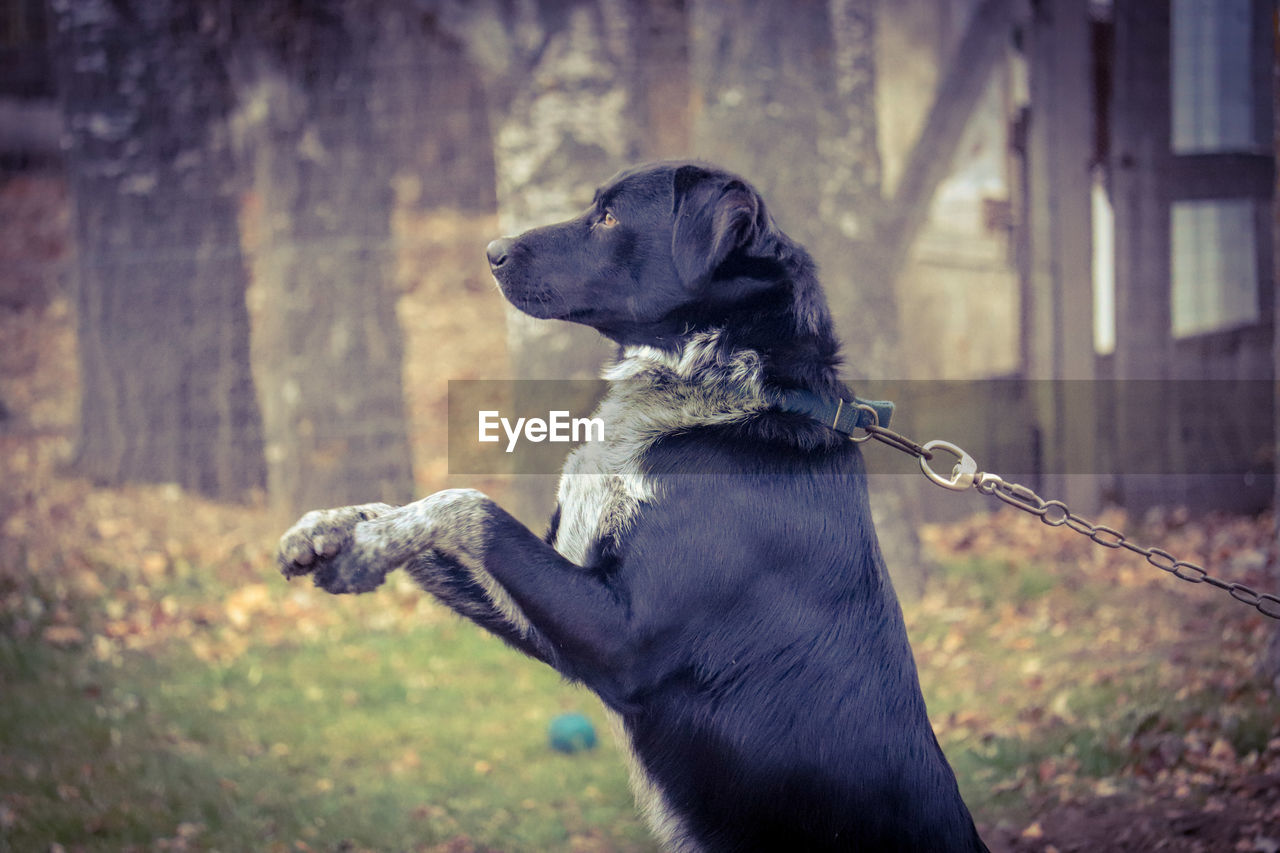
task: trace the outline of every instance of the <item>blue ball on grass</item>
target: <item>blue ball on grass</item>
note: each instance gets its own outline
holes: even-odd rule
[[[572,712],[556,716],[549,725],[549,741],[552,748],[560,752],[570,754],[595,748],[597,741],[596,732],[591,722],[581,713]]]

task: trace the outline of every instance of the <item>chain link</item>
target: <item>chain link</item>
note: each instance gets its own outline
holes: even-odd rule
[[[1094,523],[1070,510],[1062,501],[1044,499],[1027,486],[1005,480],[998,475],[980,472],[972,477],[971,485],[982,493],[1039,518],[1042,523],[1052,527],[1066,527],[1086,537],[1099,546],[1111,549],[1125,549],[1141,556],[1152,566],[1188,583],[1205,584],[1225,591],[1235,600],[1250,606],[1269,618],[1280,620],[1280,597],[1269,593],[1261,593],[1244,584],[1227,582],[1215,577],[1199,564],[1178,559],[1163,549],[1139,545],[1114,528]],[[975,464],[965,451],[943,442],[931,442],[921,445],[895,432],[873,425],[865,428],[867,435],[921,460],[921,468],[929,479],[947,488],[966,490]],[[940,476],[927,465],[934,457],[929,448],[939,446],[960,456],[950,479]]]

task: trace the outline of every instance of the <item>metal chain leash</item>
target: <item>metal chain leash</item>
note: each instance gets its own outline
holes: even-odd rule
[[[976,461],[964,450],[949,442],[935,440],[920,444],[894,431],[874,424],[863,428],[864,434],[852,438],[857,444],[873,438],[918,459],[923,473],[932,482],[952,491],[965,491],[971,488],[1039,518],[1041,522],[1052,527],[1067,527],[1105,548],[1128,550],[1145,558],[1152,566],[1189,583],[1204,583],[1227,592],[1233,599],[1252,607],[1265,616],[1280,621],[1280,597],[1269,593],[1261,593],[1244,584],[1224,581],[1213,576],[1203,567],[1195,563],[1178,559],[1164,549],[1143,547],[1131,541],[1121,532],[1105,525],[1096,524],[1073,512],[1061,501],[1044,499],[1027,486],[1005,480],[997,475],[978,471]],[[928,464],[934,460],[936,450],[950,454],[957,459],[949,478],[939,474]]]

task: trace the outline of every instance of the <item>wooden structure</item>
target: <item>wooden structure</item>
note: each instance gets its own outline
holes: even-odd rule
[[[980,460],[1085,513],[1112,501],[1138,512],[1157,504],[1239,511],[1259,510],[1275,500],[1277,425],[1276,281],[1273,244],[1276,142],[1273,137],[1273,3],[1263,0],[1042,0],[1009,8],[974,2],[971,21],[985,14],[1007,15],[994,24],[1009,37],[1012,74],[1026,74],[1025,92],[1010,122],[1013,263],[1021,280],[1020,367],[1011,382],[967,383],[957,392],[924,389],[918,408],[943,410],[935,429],[959,436]],[[976,51],[962,41],[949,65],[952,70],[981,68]],[[974,291],[955,295],[979,305],[993,296]]]
[[[1272,4],[1263,0],[1116,0],[1114,8],[1113,100],[1106,160],[1115,214],[1116,353],[1102,371],[1118,380],[1114,438],[1119,495],[1131,507],[1168,503],[1242,510],[1257,509],[1270,502],[1275,471],[1275,279],[1271,233],[1275,148],[1272,136]],[[1146,394],[1144,380],[1154,380],[1159,393]],[[1186,473],[1181,476],[1150,476],[1163,469]]]
[[[1024,135],[1020,270],[1024,284],[1024,370],[1037,437],[1041,487],[1082,509],[1111,498],[1136,511],[1160,503],[1245,511],[1264,508],[1273,498],[1276,437],[1275,279],[1272,240],[1275,145],[1272,135],[1272,4],[1263,0],[1117,0],[1102,12],[1087,0],[1047,0],[1033,5],[1026,38],[1030,101]],[[1092,222],[1090,193],[1104,189],[1115,224]],[[1113,273],[1114,290],[1096,290]]]

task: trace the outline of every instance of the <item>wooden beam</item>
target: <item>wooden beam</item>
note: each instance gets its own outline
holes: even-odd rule
[[[984,0],[974,11],[964,34],[940,80],[939,87],[920,134],[908,157],[898,188],[878,229],[877,244],[882,247],[883,272],[887,281],[896,282],[912,246],[928,217],[930,205],[939,185],[951,174],[953,161],[967,124],[1002,53],[1010,34],[1012,0]]]
[[[1030,124],[1028,138],[1028,259],[1026,296],[1029,303],[1025,374],[1034,383],[1044,476],[1041,487],[1083,513],[1094,511],[1100,491],[1096,477],[1068,474],[1088,470],[1097,453],[1098,404],[1094,397],[1095,360],[1093,337],[1091,198],[1094,114],[1088,0],[1046,0],[1034,6],[1030,30]]]
[[[1176,433],[1179,427],[1163,396],[1154,392],[1162,383],[1133,381],[1175,379],[1176,358],[1171,335],[1171,234],[1168,196],[1171,128],[1170,61],[1170,4],[1135,0],[1116,0],[1114,7],[1115,35],[1110,172],[1115,219],[1116,346],[1113,373],[1125,390],[1116,405],[1115,454],[1122,502],[1131,512],[1140,513],[1154,505],[1186,503],[1185,479],[1133,472],[1179,469],[1172,456],[1182,443]]]

